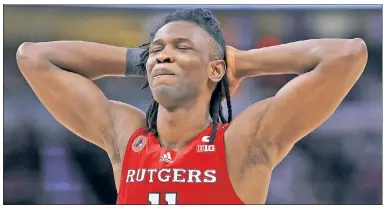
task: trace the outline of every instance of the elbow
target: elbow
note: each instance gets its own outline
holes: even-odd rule
[[[349,57],[356,62],[366,62],[368,58],[368,52],[366,44],[363,40],[359,38],[354,38],[356,39],[351,39],[348,47],[349,53]]]
[[[333,60],[337,62],[346,67],[342,67],[340,68],[349,69],[355,69],[361,71],[363,71],[366,65],[368,57],[368,52],[367,47],[365,43],[362,39],[359,38],[344,40],[342,44],[339,46],[339,52],[335,53],[334,54]]]
[[[43,58],[40,49],[38,48],[36,43],[27,42],[23,42],[19,47],[16,54],[16,60],[20,70],[23,70],[29,68],[34,68],[30,66],[32,66],[37,64],[43,60]]]
[[[345,47],[343,47],[342,57],[346,58],[345,59],[353,64],[360,63],[364,63],[366,64],[368,57],[368,52],[366,44],[363,40],[359,38],[354,38],[356,39],[351,39],[347,41],[347,43]]]
[[[28,42],[23,42],[19,47],[16,54],[17,60],[21,60],[29,58],[33,55],[32,51],[34,50],[34,43]]]
[[[366,66],[368,58],[368,50],[366,44],[363,40],[359,38],[356,38],[351,40],[351,47],[352,59],[351,57],[352,63],[352,67],[353,71],[354,69],[360,72],[360,74],[363,72]]]

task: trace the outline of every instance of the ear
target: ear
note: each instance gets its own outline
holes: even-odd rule
[[[225,75],[226,65],[224,61],[225,60],[214,60],[209,62],[207,70],[208,74],[208,77],[212,82],[217,83],[221,80],[224,75]]]

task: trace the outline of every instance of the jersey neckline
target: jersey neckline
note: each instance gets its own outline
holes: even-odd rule
[[[202,138],[204,136],[208,136],[211,134],[213,125],[211,125],[201,132],[187,143],[185,146],[178,150],[175,150],[163,147],[162,146],[159,140],[154,136],[152,132],[149,133],[148,137],[156,144],[156,148],[164,149],[164,150],[173,152],[178,153],[186,151],[198,138]],[[218,127],[217,125],[218,130],[225,124],[218,123]]]

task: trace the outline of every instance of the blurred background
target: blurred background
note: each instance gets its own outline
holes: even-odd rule
[[[382,204],[382,21],[382,6],[262,6],[258,5],[242,6],[208,6],[218,18],[225,33],[227,44],[245,50],[312,38],[362,38],[368,44],[369,58],[365,72],[332,117],[319,128],[297,144],[288,156],[274,169],[267,204]],[[6,5],[4,11],[4,204],[115,204],[117,194],[114,184],[112,170],[108,157],[101,149],[80,139],[60,125],[41,104],[19,72],[15,58],[18,46],[25,41],[83,40],[128,47],[136,47],[147,40],[149,34],[160,18],[169,12],[175,10],[176,6],[100,5],[11,6]],[[235,115],[253,103],[271,96],[294,76],[281,75],[250,78],[245,80],[233,98],[233,111]],[[151,98],[149,90],[139,90],[146,80],[142,78],[106,78],[96,81],[108,98],[129,103],[143,110],[147,109]]]

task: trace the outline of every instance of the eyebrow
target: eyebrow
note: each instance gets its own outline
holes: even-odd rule
[[[173,43],[178,43],[187,42],[191,44],[195,45],[190,39],[183,37],[177,37],[173,39],[172,40]],[[153,41],[150,43],[150,47],[152,45],[163,45],[163,42],[165,42],[161,39],[157,39]]]

